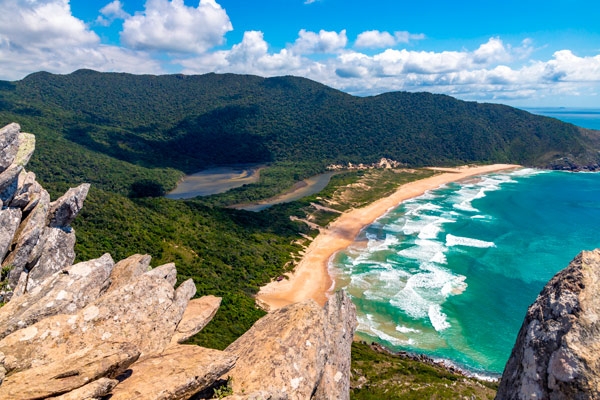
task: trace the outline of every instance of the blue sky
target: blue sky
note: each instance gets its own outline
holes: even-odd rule
[[[497,102],[524,107],[559,106],[600,107],[600,4],[597,0],[495,1],[432,0],[425,2],[394,0],[112,0],[0,0],[0,80],[17,80],[39,70],[66,74],[81,68],[142,74],[229,72],[267,76],[294,75],[306,77],[352,94],[364,96],[399,90],[444,93],[466,100]]]

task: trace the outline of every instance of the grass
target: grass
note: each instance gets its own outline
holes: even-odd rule
[[[363,400],[387,399],[391,400],[428,399],[494,399],[497,389],[497,383],[478,380],[455,373],[441,366],[412,359],[408,357],[379,351],[362,342],[354,342],[352,346],[351,381],[350,399]]]

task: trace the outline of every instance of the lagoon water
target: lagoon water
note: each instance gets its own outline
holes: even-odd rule
[[[358,335],[368,341],[377,341],[392,349],[412,351],[447,360],[470,371],[490,376],[500,374],[509,355],[526,311],[546,282],[557,272],[566,266],[579,251],[600,247],[600,174],[557,172],[523,169],[517,171],[488,175],[465,182],[451,184],[406,202],[362,231],[355,245],[337,255],[330,265],[340,288],[344,287],[352,296],[358,311]]]

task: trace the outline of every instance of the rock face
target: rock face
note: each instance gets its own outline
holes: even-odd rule
[[[600,299],[600,250],[580,253],[567,267],[552,278],[529,308],[510,357],[506,365],[496,399],[600,399]]]
[[[225,350],[238,356],[236,366],[229,372],[235,394],[256,392],[264,390],[283,398],[294,399],[349,399],[350,361],[350,349],[355,329],[355,309],[349,298],[342,292],[337,292],[322,309],[312,300],[294,304],[274,311],[261,319],[247,332]]]
[[[59,399],[63,400],[102,399],[187,399],[211,387],[224,376],[232,376],[236,391],[230,398],[241,399],[347,399],[349,395],[350,348],[355,326],[355,309],[344,293],[335,294],[322,309],[311,301],[290,306],[260,319],[252,329],[224,351],[181,344],[198,332],[213,318],[221,303],[220,297],[206,296],[191,300],[197,290],[191,279],[175,288],[177,272],[174,264],[167,264],[151,269],[149,255],[134,255],[115,263],[109,254],[73,265],[75,234],[70,225],[81,209],[89,188],[87,184],[71,189],[54,202],[37,181],[34,174],[23,169],[34,150],[34,135],[21,133],[19,125],[12,124],[0,130],[0,260],[3,266],[1,301],[11,300],[0,308],[0,399]]]
[[[18,296],[33,289],[53,273],[72,264],[74,257],[75,233],[69,225],[80,210],[87,195],[89,184],[84,184],[71,190],[51,204],[49,195],[35,179],[35,174],[25,171],[24,167],[29,160],[35,148],[35,140],[33,135],[21,132],[18,124],[14,123],[0,129],[0,203],[2,207],[0,211],[0,260],[3,270],[0,280],[4,287],[0,300],[8,300],[14,293]]]

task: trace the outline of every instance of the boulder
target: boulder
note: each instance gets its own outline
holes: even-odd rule
[[[83,386],[102,377],[112,378],[121,374],[139,357],[139,352],[132,344],[122,343],[112,343],[108,342],[74,351],[70,350],[64,353],[52,363],[33,367],[22,371],[18,371],[6,377],[0,387],[0,399],[25,400],[42,399],[53,396],[61,395]]]
[[[118,262],[114,267],[111,273],[110,278],[111,284],[107,291],[108,292],[112,291],[131,282],[137,277],[151,270],[150,266],[151,256],[147,255],[142,255],[136,254]]]
[[[24,166],[28,163],[35,150],[35,136],[29,133],[19,132],[18,137],[18,151],[13,162],[13,164]]]
[[[26,215],[30,211],[36,206],[40,199],[43,188],[36,180],[36,175],[32,172],[27,172],[23,171],[18,175],[17,185],[17,189],[14,196],[9,205],[13,207],[21,208]]]
[[[292,399],[326,398],[347,399],[349,384],[350,367],[349,360],[339,359],[349,354],[355,328],[354,307],[345,294],[339,293],[333,296],[322,309],[314,301],[310,300],[290,305],[274,311],[257,321],[251,329],[225,349],[239,357],[236,365],[230,372],[234,394],[239,395],[246,393],[265,391]],[[339,346],[340,350],[332,349],[331,346]]]
[[[191,345],[176,345],[168,348],[160,354],[151,356],[132,365],[119,385],[114,388],[111,394],[110,400],[127,400],[131,399],[158,400],[187,400],[192,395],[208,387],[222,375],[231,369],[235,363],[236,357],[232,354],[217,350],[209,349]]]
[[[581,252],[567,268],[561,271],[551,279],[528,310],[510,357],[504,369],[496,399],[591,399],[600,398],[600,318],[600,250]]]
[[[271,312],[256,322],[251,329],[225,349],[239,357],[236,366],[227,374],[232,380],[234,394],[250,393],[262,390],[286,393],[290,399],[309,399],[316,389],[317,383],[322,375],[327,351],[324,347],[325,339],[323,328],[324,318],[323,311],[312,299],[290,305]]]
[[[54,274],[32,290],[20,296],[14,295],[11,301],[0,309],[0,339],[5,337],[16,330],[25,328],[45,318],[59,314],[73,314],[97,299],[108,287],[110,273],[114,263],[109,254],[105,254],[100,258],[76,264]]]
[[[0,129],[0,174],[12,165],[18,151],[18,138],[20,130],[20,126],[16,123],[12,123]]]
[[[115,343],[130,343],[139,349],[142,357],[148,356],[162,352],[169,344],[189,300],[195,294],[195,287],[191,280],[185,281],[174,291],[172,284],[163,277],[169,268],[163,268],[161,273],[152,273],[157,270],[150,271],[139,277],[131,283],[103,296],[72,315],[57,315],[46,318],[24,329],[17,330],[0,341],[0,352],[12,356],[6,358],[4,365],[7,371],[30,368],[35,365],[44,365],[55,361],[70,352],[91,348],[108,341]]]
[[[18,282],[21,272],[35,264],[41,254],[43,248],[43,244],[40,240],[46,224],[46,218],[49,206],[49,194],[44,190],[42,194],[39,202],[26,218],[22,221],[15,235],[11,246],[13,249],[7,256],[2,263],[3,267],[11,266],[11,271],[9,277],[9,283],[13,289]]]
[[[349,399],[350,383],[351,347],[356,327],[356,310],[349,296],[344,291],[339,291],[332,295],[324,307],[325,323],[323,327],[327,341],[325,346],[326,354],[326,361],[323,376],[319,383],[315,398],[320,399]]]
[[[55,273],[64,269],[72,264],[75,258],[75,253],[74,248],[76,240],[75,233],[72,229],[65,230],[58,228],[45,227],[41,239],[42,247],[41,254],[36,263],[31,269],[28,275],[26,286],[26,291],[31,291],[40,284],[47,278]]]
[[[120,382],[115,379],[105,378],[101,378],[81,387],[59,396],[47,398],[50,400],[99,400],[109,394],[112,389]]]
[[[18,178],[22,171],[24,167],[14,164],[0,174],[0,200],[5,204],[9,204],[13,198],[17,190],[18,186]]]
[[[178,325],[174,334],[171,340],[171,344],[183,343],[183,342],[202,330],[212,319],[218,310],[221,303],[221,298],[213,296],[204,296],[200,298],[192,300],[188,303],[182,318]]]
[[[20,209],[16,208],[9,208],[0,210],[0,260],[3,260],[9,249],[16,231],[20,224],[22,213]]]
[[[85,199],[89,190],[90,186],[89,184],[83,184],[75,188],[71,188],[62,196],[50,204],[48,215],[48,227],[66,227],[70,225],[82,208]]]

